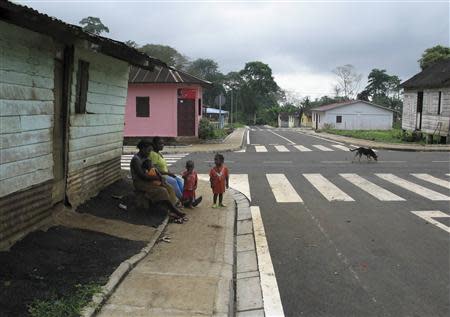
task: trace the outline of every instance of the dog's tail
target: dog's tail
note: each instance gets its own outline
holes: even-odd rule
[[[352,152],[358,150],[358,148],[354,148],[356,149],[348,149]]]

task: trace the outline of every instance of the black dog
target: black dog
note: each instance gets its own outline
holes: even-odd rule
[[[359,155],[359,162],[360,160],[362,155],[365,155],[368,161],[369,160],[372,158],[376,161],[377,161],[377,157],[378,158],[374,151],[370,148],[359,147],[359,148],[354,149],[350,149],[351,152],[357,151],[355,155],[355,157]]]

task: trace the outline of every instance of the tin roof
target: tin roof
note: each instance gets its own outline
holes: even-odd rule
[[[330,104],[310,109],[311,111],[322,112],[341,107],[354,104],[357,103],[363,103],[376,107],[395,112],[393,109],[390,109],[367,101],[361,100],[351,100],[353,101],[349,101],[343,102]]]
[[[91,43],[91,49],[101,53],[142,67],[151,68],[155,65],[167,66],[165,63],[159,60],[137,50],[121,42],[97,35],[83,31],[81,27],[63,22],[63,21],[39,12],[29,7],[21,5],[5,0],[0,0],[0,20],[40,33],[45,34],[59,41],[68,45],[72,45],[75,40],[81,39],[89,41]]]
[[[189,74],[171,67],[167,66],[157,66],[152,70],[145,69],[138,67],[133,66],[130,70],[129,83],[175,83],[196,84],[204,86],[207,86],[211,85],[211,82],[201,79]]]
[[[400,87],[410,89],[417,88],[429,88],[450,87],[450,59],[446,59],[437,62],[430,66],[426,68],[422,71],[411,78],[402,83]]]

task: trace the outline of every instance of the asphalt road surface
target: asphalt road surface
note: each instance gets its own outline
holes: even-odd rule
[[[291,129],[271,129],[260,127],[251,127],[246,151],[225,153],[225,161],[237,185],[251,198],[251,205],[260,207],[285,316],[450,316],[450,156],[448,152],[421,152],[377,151],[378,163],[364,159],[353,161],[352,145],[339,143],[307,135]],[[181,171],[187,159],[194,159],[198,173],[207,173],[213,164],[213,154],[191,154],[174,161],[172,170]]]

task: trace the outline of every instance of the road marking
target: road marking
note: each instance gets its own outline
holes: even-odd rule
[[[164,159],[166,160],[167,164],[167,166],[171,166],[179,160],[183,158],[188,155],[190,154],[188,153],[173,153],[171,154],[169,153],[164,155]],[[130,170],[130,163],[133,156],[134,155],[125,154],[121,156],[121,169],[126,170]]]
[[[251,131],[247,130],[247,144],[250,145],[251,144],[250,141],[250,133],[249,132]]]
[[[282,203],[303,202],[302,198],[299,196],[289,181],[284,174],[265,174],[277,202]]]
[[[239,153],[246,152],[246,148],[242,148],[241,150],[234,151],[235,153]]]
[[[392,183],[405,189],[413,192],[421,196],[434,201],[440,200],[445,201],[449,201],[450,197],[429,189],[424,187],[391,174],[387,173],[376,173],[375,175],[387,181]]]
[[[276,164],[280,163],[287,164],[292,164],[292,161],[263,161],[263,164]]]
[[[437,178],[428,174],[420,173],[412,173],[411,175],[415,177],[426,181],[443,187],[447,189],[450,189],[450,182],[448,181]]]
[[[320,174],[302,174],[328,201],[355,201],[351,197],[341,190],[327,179]]]
[[[275,147],[278,152],[289,152],[289,151],[285,146],[281,145],[278,145],[276,146]]]
[[[294,147],[300,151],[303,152],[307,152],[312,151],[312,150],[302,145],[295,145]]]
[[[449,163],[450,161],[431,161],[434,163]]]
[[[406,163],[406,161],[376,161],[379,163]]]
[[[260,210],[258,206],[251,206],[250,208],[252,216],[253,227],[258,264],[264,307],[265,316],[271,316],[284,317],[284,313],[275,274],[266,237],[264,226],[261,215]]]
[[[207,161],[203,161],[206,163],[214,163],[214,160],[205,160]],[[227,163],[235,163],[235,161],[227,161],[229,160],[225,161]]]
[[[309,136],[315,138],[326,141],[330,142],[331,141],[338,144],[345,145],[344,143],[338,141],[332,140],[322,137],[310,134],[311,133],[306,133],[298,131],[295,131],[300,134]]]
[[[267,152],[267,148],[264,146],[255,146],[256,153],[257,152]]]
[[[349,151],[349,148],[345,146],[341,145],[332,144],[332,146],[341,150],[345,151]]]
[[[292,146],[293,144],[294,146],[295,142],[293,142],[285,137],[279,134],[274,132],[271,130],[268,131],[270,132],[289,142]]]
[[[321,163],[340,163],[338,164],[345,163],[343,164],[353,163],[350,161],[321,161]]]
[[[345,179],[366,192],[378,199],[382,201],[405,201],[405,199],[379,186],[363,178],[356,174],[350,173],[341,173],[340,175]]]
[[[249,182],[248,174],[234,174],[230,175],[230,182],[229,186],[239,191],[243,194],[251,201],[250,187]]]
[[[314,147],[322,151],[334,151],[334,150],[329,148],[322,145],[311,145]]]
[[[438,221],[437,221],[432,218],[450,218],[450,216],[440,211],[410,211],[414,214],[422,218],[428,222],[449,233],[450,233],[450,227],[447,226]]]

